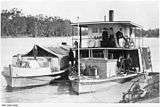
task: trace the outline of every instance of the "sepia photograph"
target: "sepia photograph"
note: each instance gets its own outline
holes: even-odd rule
[[[159,35],[159,0],[1,0],[1,32],[0,57],[1,61],[0,65],[1,89],[1,107],[23,107],[22,103],[30,104],[30,107],[35,103],[40,106],[43,106],[40,104],[50,104],[65,103],[69,104],[72,103],[76,105],[88,103],[89,104],[155,104],[159,104],[160,100],[159,83],[160,68]]]

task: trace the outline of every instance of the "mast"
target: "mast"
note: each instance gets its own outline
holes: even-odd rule
[[[78,30],[78,77],[80,77],[80,35],[79,32],[80,34],[79,23],[79,15],[77,18]]]

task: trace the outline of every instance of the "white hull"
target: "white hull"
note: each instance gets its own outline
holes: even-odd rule
[[[6,67],[5,71],[2,72],[2,74],[5,78],[6,80],[7,86],[9,86],[13,88],[18,88],[23,87],[34,86],[45,85],[50,83],[50,81],[61,77],[62,74],[66,72],[67,69],[59,71],[53,72],[51,72],[48,68],[44,69],[28,69],[24,68],[20,69],[22,68],[10,67]]]
[[[27,87],[30,86],[37,86],[49,84],[50,81],[56,78],[59,78],[61,76],[53,77],[49,76],[35,77],[23,77],[25,78],[21,77],[14,77],[4,76],[6,80],[7,84],[7,86],[9,86],[13,88]]]
[[[97,83],[91,83],[93,82],[89,83],[86,83],[80,82],[77,80],[78,81],[74,80],[76,81],[71,81],[72,86],[72,90],[78,94],[86,93],[95,92],[102,90],[103,90],[116,84],[116,82],[111,82]]]
[[[71,80],[71,84],[72,90],[78,94],[86,93],[95,92],[102,90],[104,90],[118,83],[119,82],[123,81],[125,79],[133,78],[137,76],[137,74],[132,74],[132,75],[124,77],[116,77],[105,79],[92,79],[88,80],[84,79],[79,79],[81,80],[77,79]]]

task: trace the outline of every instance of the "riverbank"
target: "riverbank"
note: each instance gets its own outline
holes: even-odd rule
[[[143,88],[145,89],[147,94],[146,94],[142,100],[138,101],[140,103],[144,103],[144,102],[148,103],[152,102],[150,103],[159,103],[160,94],[159,89],[160,80],[159,79],[160,73],[153,72],[149,74],[149,79],[147,81],[147,85]]]
[[[156,98],[151,98],[144,100],[136,102],[137,103],[160,103],[160,97],[154,97]]]
[[[159,86],[160,82],[159,78],[160,74],[159,72],[151,72],[149,73],[147,74],[149,75],[143,75],[136,78],[130,81],[134,82],[133,83],[131,88],[130,86],[130,90],[125,90],[127,91],[123,92],[122,100],[120,100],[120,103],[147,103],[153,101],[153,103],[159,103],[159,96],[160,98],[159,90]]]

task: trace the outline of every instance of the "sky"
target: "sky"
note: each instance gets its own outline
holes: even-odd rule
[[[1,10],[4,9],[10,10],[11,8],[15,8],[22,9],[22,12],[26,15],[32,15],[43,14],[49,16],[58,16],[62,18],[71,20],[72,22],[76,22],[77,18],[78,15],[80,17],[79,21],[82,22],[99,21],[103,21],[104,19],[104,15],[106,15],[108,21],[108,11],[110,10],[114,10],[114,20],[119,21],[131,21],[142,26],[145,29],[149,29],[158,28],[159,26],[159,4],[158,0],[111,0],[73,0],[23,0],[1,0]]]

